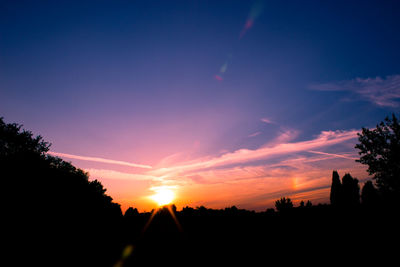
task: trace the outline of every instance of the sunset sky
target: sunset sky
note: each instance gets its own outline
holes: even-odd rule
[[[146,212],[156,207],[156,203],[149,197],[165,187],[174,192],[176,207],[203,205],[210,208],[233,206],[260,211],[272,207],[275,200],[284,196],[292,198],[296,204],[303,199],[322,204],[328,202],[332,170],[337,170],[342,177],[348,171],[363,183],[368,177],[365,166],[355,162],[358,155],[354,147],[360,127],[373,127],[386,116],[400,111],[400,1],[115,1],[0,1],[0,115],[7,123],[16,122],[52,143],[50,153],[60,157],[89,172],[91,179],[98,179],[107,189],[107,193],[126,210],[130,205]]]

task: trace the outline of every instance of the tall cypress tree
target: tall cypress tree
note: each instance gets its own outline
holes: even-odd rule
[[[341,199],[342,184],[341,184],[339,175],[337,171],[333,171],[332,176],[332,182],[331,186],[330,199],[331,205],[337,206],[340,205]]]

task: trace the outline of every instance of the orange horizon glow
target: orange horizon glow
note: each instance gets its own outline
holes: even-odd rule
[[[151,169],[140,168],[122,169],[127,167],[117,164],[113,170],[108,167],[98,166],[103,162],[94,162],[90,167],[82,168],[89,173],[91,179],[97,179],[102,182],[107,191],[114,201],[120,204],[123,212],[129,207],[133,207],[143,212],[153,210],[165,205],[175,204],[178,210],[188,205],[194,208],[200,206],[218,209],[233,206],[252,210],[261,211],[274,206],[274,201],[284,196],[292,198],[294,203],[310,200],[315,204],[329,202],[329,189],[333,170],[338,170],[341,176],[349,172],[355,177],[362,181],[367,177],[364,166],[354,161],[356,157],[355,152],[340,152],[332,151],[330,147],[337,147],[342,151],[348,151],[357,135],[357,131],[322,131],[321,134],[310,140],[293,142],[297,135],[297,131],[290,130],[283,132],[270,142],[256,149],[239,149],[232,152],[223,151],[220,155],[188,159],[183,160],[179,157],[174,155],[161,160],[160,164],[153,164]],[[80,165],[89,164],[87,160],[79,161]]]

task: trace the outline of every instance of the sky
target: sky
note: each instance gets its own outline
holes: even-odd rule
[[[49,154],[61,157],[88,172],[91,180],[98,179],[124,211],[131,206],[147,212],[158,206],[150,197],[165,189],[174,192],[174,202],[180,210],[183,206],[218,208],[232,206],[259,211],[271,208],[279,197],[290,197],[296,205],[302,200],[328,204],[332,171],[337,170],[341,176],[349,172],[363,184],[369,177],[364,166],[356,162],[358,154],[354,147],[361,127],[372,128],[387,116],[400,111],[400,1],[394,1],[90,1],[2,1],[0,5],[0,115],[7,123],[16,122],[52,143]]]

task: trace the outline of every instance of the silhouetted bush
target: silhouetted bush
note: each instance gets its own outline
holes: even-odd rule
[[[372,181],[367,181],[362,188],[361,199],[362,204],[369,207],[376,206],[378,205],[380,201],[379,199],[379,195],[378,191],[373,184]]]
[[[290,198],[286,198],[284,197],[274,203],[277,210],[277,211],[282,212],[284,212],[292,208],[293,208],[293,204]]]
[[[124,214],[124,217],[127,218],[133,218],[138,216],[139,214],[139,213],[137,209],[138,208],[129,207]]]
[[[266,210],[266,213],[267,215],[271,215],[275,214],[275,210],[273,208],[269,208]]]

